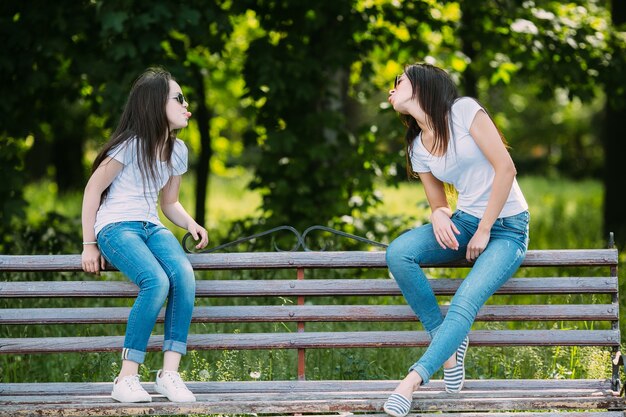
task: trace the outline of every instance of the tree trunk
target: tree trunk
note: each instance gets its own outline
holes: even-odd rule
[[[478,98],[477,83],[477,77],[475,69],[475,60],[477,53],[474,44],[475,39],[474,35],[477,25],[474,13],[476,13],[476,3],[465,0],[461,2],[461,24],[459,30],[459,36],[461,40],[461,44],[462,52],[470,59],[470,63],[462,74],[462,84],[463,94],[471,97]]]
[[[626,154],[626,143],[623,139],[623,123],[626,118],[626,105],[624,97],[616,97],[614,92],[619,91],[618,86],[607,83],[605,89],[607,98],[606,109],[606,118],[603,133],[603,139],[605,163],[604,176],[604,234],[608,237],[609,232],[614,232],[617,247],[621,250],[626,247],[626,219],[623,214],[623,206],[620,202],[624,188],[624,179],[621,165]],[[621,0],[612,0],[612,23],[614,28],[626,23],[626,3]],[[616,61],[624,59],[621,51],[615,51],[613,58],[612,71],[616,71],[624,65]],[[613,74],[611,78],[614,82],[621,82],[618,74]]]
[[[55,139],[52,145],[52,162],[55,168],[55,179],[60,193],[82,189],[85,183],[84,178],[84,169],[82,160],[83,154],[83,144],[85,133],[83,120],[74,120],[75,123],[60,123],[56,126],[59,130],[54,132]]]
[[[206,94],[204,78],[200,68],[194,67],[193,72],[196,88],[196,93],[198,96],[196,116],[201,142],[201,147],[196,176],[196,193],[195,216],[196,221],[201,225],[205,224],[207,214],[206,207],[206,202],[208,194],[208,184],[210,169],[210,160],[212,156],[212,151],[210,133],[210,122],[212,115],[207,106]]]
[[[51,165],[55,168],[54,178],[60,193],[71,191],[82,190],[85,184],[85,172],[83,162],[83,151],[86,134],[87,113],[83,111],[77,103],[69,104],[61,101],[50,105],[54,109],[47,120],[51,127],[50,133],[45,133],[36,126],[34,130],[35,141],[34,145],[26,155],[25,161],[28,167],[28,178],[31,181],[47,177],[48,169]]]

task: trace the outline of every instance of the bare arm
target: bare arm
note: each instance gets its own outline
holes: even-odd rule
[[[82,228],[83,242],[96,242],[96,237],[94,228],[97,211],[100,205],[101,196],[104,191],[121,171],[124,165],[116,160],[109,157],[104,160],[91,176],[84,190],[82,209]],[[101,268],[104,268],[105,260],[101,255],[98,246],[90,244],[83,247],[82,260],[82,266],[84,271],[98,274]]]
[[[502,140],[493,122],[484,111],[478,111],[470,127],[470,133],[480,149],[494,169],[495,173],[491,191],[485,212],[479,224],[478,229],[468,246],[467,260],[476,259],[485,248],[489,240],[491,228],[502,210],[510,193],[516,173],[515,167],[511,157]]]
[[[197,250],[204,247],[208,244],[208,236],[207,231],[194,220],[187,212],[179,201],[179,193],[181,180],[181,176],[172,176],[161,191],[160,196],[160,204],[163,214],[171,221],[178,226],[189,231],[195,240],[201,240],[196,246]]]
[[[451,220],[452,212],[447,199],[443,182],[436,178],[431,172],[426,173],[419,173],[420,179],[423,183],[427,199],[431,208],[431,213],[430,220],[433,227],[433,231],[438,242],[443,249],[448,248],[458,250],[458,242],[455,236],[459,231]]]

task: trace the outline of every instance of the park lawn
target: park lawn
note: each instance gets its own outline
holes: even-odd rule
[[[602,209],[603,191],[602,184],[595,180],[576,181],[565,179],[553,179],[533,176],[519,178],[520,185],[527,199],[531,216],[531,248],[586,247],[604,246],[608,237],[602,235]],[[248,189],[247,185],[251,178],[251,174],[240,170],[232,170],[228,176],[213,176],[209,183],[206,226],[210,233],[221,235],[231,221],[261,215],[261,197],[258,191]],[[76,192],[59,195],[56,184],[46,181],[28,185],[24,191],[28,204],[26,216],[28,223],[36,224],[44,220],[47,214],[54,211],[76,219],[80,219],[82,192]],[[423,189],[419,181],[405,181],[396,186],[387,186],[382,184],[378,186],[382,201],[380,205],[369,210],[369,215],[401,216],[417,219],[428,218],[429,211]],[[193,216],[195,204],[193,176],[184,177],[179,200]],[[177,228],[162,216],[164,224],[169,227],[181,238],[185,232]]]

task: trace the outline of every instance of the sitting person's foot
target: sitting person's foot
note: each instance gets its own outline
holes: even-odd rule
[[[115,378],[112,393],[111,395],[114,400],[125,403],[146,402],[151,402],[152,399],[149,393],[141,386],[138,375],[127,375],[127,376]]]
[[[412,395],[417,386],[419,386],[421,381],[417,381],[412,373],[416,373],[412,372],[402,381],[400,383],[386,401],[383,406],[384,411],[389,415],[393,417],[405,417],[410,411],[412,403]]]
[[[188,389],[180,376],[179,372],[158,370],[155,385],[155,390],[159,393],[167,397],[171,402],[195,402],[196,398],[192,392]]]
[[[451,393],[456,393],[460,392],[463,386],[465,378],[465,373],[464,360],[469,343],[469,338],[467,335],[456,352],[456,365],[449,368],[444,368],[444,383],[446,392]]]

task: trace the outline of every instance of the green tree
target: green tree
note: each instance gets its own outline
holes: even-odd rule
[[[626,9],[623,2],[613,1],[611,15],[605,6],[595,1],[581,1],[565,3],[558,1],[525,1],[521,6],[514,2],[482,2],[482,24],[477,25],[476,4],[463,0],[463,13],[469,16],[473,30],[461,31],[466,44],[471,45],[470,51],[478,45],[485,44],[487,53],[473,56],[475,61],[491,83],[503,82],[508,84],[514,75],[524,78],[541,99],[551,99],[562,92],[585,103],[590,103],[597,99],[603,85],[606,97],[604,128],[597,128],[584,137],[575,134],[563,141],[549,140],[543,135],[535,135],[534,145],[550,146],[547,157],[554,157],[558,168],[566,174],[593,176],[601,171],[595,168],[600,148],[604,165],[603,181],[605,190],[604,221],[605,233],[615,231],[618,245],[623,247],[626,240],[626,224],[618,205],[622,187],[617,158],[624,153],[624,145],[618,133],[626,111],[623,77],[625,66],[626,39],[624,32]],[[466,81],[466,89],[472,89],[467,84],[477,77],[469,76]],[[593,120],[591,124],[592,129],[599,121]],[[489,16],[489,24],[484,20],[485,15]]]
[[[526,1],[522,3],[510,0],[476,2],[460,0],[461,16],[457,28],[459,47],[468,65],[460,71],[463,88],[466,94],[478,97],[485,89],[478,88],[481,83],[491,85],[489,100],[496,100],[502,89],[492,87],[504,84],[513,86],[507,92],[517,108],[524,108],[524,115],[514,117],[528,122],[524,137],[513,138],[514,146],[521,158],[531,166],[545,170],[554,169],[573,177],[602,177],[605,185],[605,232],[620,230],[617,241],[625,242],[619,235],[626,235],[626,223],[619,212],[620,185],[616,156],[622,154],[622,142],[617,134],[625,103],[623,82],[625,38],[623,34],[624,14],[624,2],[613,2],[612,27],[609,11],[602,2],[587,0],[568,2],[549,0]],[[557,114],[567,112],[567,98],[579,100],[586,105],[595,107],[603,85],[607,99],[604,129],[594,128],[603,121],[593,119],[588,124],[590,132],[583,134],[573,126],[551,123],[549,117],[563,118]],[[540,101],[525,104],[533,96]],[[454,49],[456,40],[448,47]],[[603,141],[600,132],[605,132]],[[602,161],[605,168],[602,176]],[[551,109],[542,103],[552,105]]]
[[[204,82],[206,66],[199,69],[198,63],[187,59],[187,50],[199,45],[215,54],[219,53],[231,30],[228,12],[218,4],[192,1],[181,4],[164,1],[137,0],[132,2],[106,1],[3,3],[0,7],[0,34],[6,45],[0,53],[0,76],[5,80],[7,99],[0,103],[0,135],[4,138],[15,138],[23,143],[30,136],[32,144],[26,157],[30,179],[47,175],[49,165],[54,167],[55,180],[61,191],[82,188],[85,181],[83,161],[84,148],[89,132],[93,137],[104,138],[120,113],[130,86],[135,77],[147,67],[154,65],[165,66],[186,86],[190,87],[193,96],[203,97],[206,88]],[[198,187],[201,191],[200,222],[204,217],[204,194],[211,143],[208,135],[210,118],[205,99],[197,103],[199,119],[197,125],[202,137]],[[15,177],[24,176],[24,171],[12,173]]]
[[[355,209],[363,210],[378,201],[373,189],[378,157],[375,130],[370,128],[373,123],[354,123],[360,113],[358,95],[365,92],[356,90],[366,84],[372,75],[371,51],[376,48],[381,56],[397,54],[400,48],[414,41],[413,52],[424,45],[417,36],[398,39],[395,33],[405,28],[406,21],[416,24],[430,21],[428,2],[356,2],[352,0],[309,2],[270,1],[262,2],[248,0],[235,3],[239,10],[253,9],[265,33],[250,45],[244,73],[250,96],[258,105],[256,129],[250,133],[247,145],[260,150],[252,187],[260,190],[263,196],[263,207],[270,225],[287,223],[301,228],[318,223],[324,224],[334,217],[349,213]],[[388,13],[389,21],[383,24],[377,20],[381,13]]]
[[[92,30],[90,15],[77,20],[73,14],[75,8],[83,8],[88,2],[55,2],[35,1],[28,4],[22,3],[3,2],[0,6],[0,36],[3,40],[3,47],[0,53],[0,76],[3,80],[3,92],[5,99],[0,102],[0,135],[23,140],[28,136],[32,136],[31,165],[39,167],[53,166],[56,180],[62,191],[82,185],[82,139],[85,135],[88,105],[83,99],[85,83],[78,65],[86,48],[85,41]],[[38,173],[44,173],[46,169],[40,169]],[[22,171],[14,175],[26,174]]]
[[[111,88],[112,96],[108,106],[103,109],[104,113],[120,114],[114,108],[121,104],[119,99],[124,97],[132,78],[148,66],[157,65],[166,67],[184,87],[188,96],[195,97],[191,104],[200,138],[199,156],[195,165],[196,175],[196,197],[195,218],[203,224],[206,216],[206,194],[212,148],[210,125],[214,113],[207,98],[211,68],[219,57],[232,30],[228,8],[217,2],[189,1],[182,4],[165,1],[145,1],[134,1],[131,8],[126,1],[107,1],[98,5],[98,16],[102,29],[99,41],[102,45],[104,55],[109,61],[109,71],[99,71],[90,79],[104,91]],[[119,79],[128,81],[120,84]]]
[[[603,132],[603,141],[605,152],[605,159],[604,182],[605,187],[604,202],[604,225],[605,233],[614,232],[617,245],[623,250],[626,246],[626,220],[623,214],[622,203],[624,186],[623,181],[624,177],[620,167],[623,162],[622,158],[626,153],[626,144],[623,138],[624,120],[626,120],[626,88],[624,82],[624,74],[626,74],[626,3],[622,1],[611,0],[611,17],[612,27],[610,41],[612,51],[610,63],[605,74],[605,91],[607,98],[605,113],[606,117]]]

